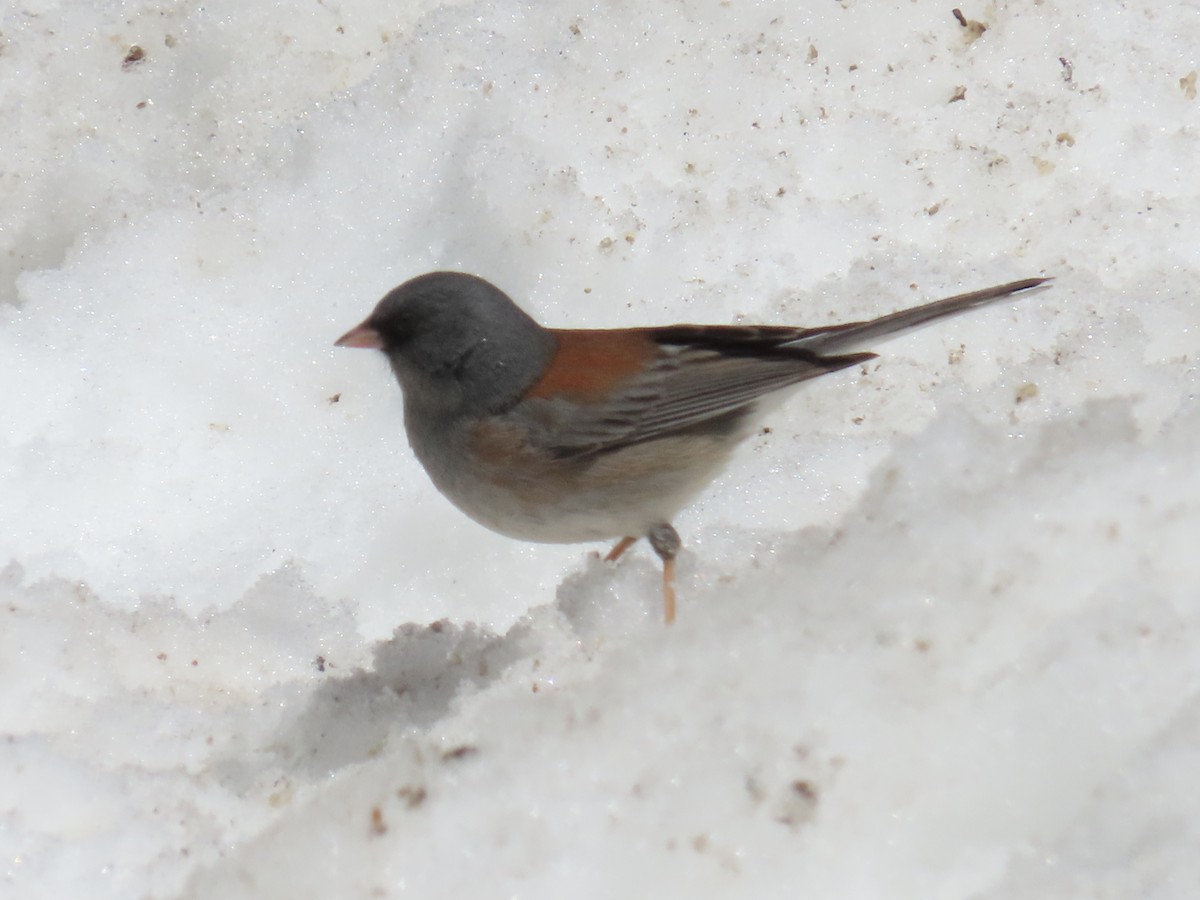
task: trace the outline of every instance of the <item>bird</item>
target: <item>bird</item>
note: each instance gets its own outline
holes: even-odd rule
[[[720,473],[737,444],[756,430],[764,402],[810,379],[862,364],[878,356],[865,346],[954,315],[1029,292],[1052,279],[1035,277],[961,294],[867,320],[810,328],[776,325],[679,325],[602,329],[564,329],[543,327],[499,288],[479,276],[460,272],[435,271],[412,278],[385,294],[366,320],[337,339],[336,346],[382,350],[402,390],[404,427],[412,450],[438,490],[472,520],[502,535],[533,542],[570,543],[617,540],[605,559],[613,562],[644,537],[662,562],[663,619],[668,625],[676,618],[675,562],[683,544],[671,520]]]

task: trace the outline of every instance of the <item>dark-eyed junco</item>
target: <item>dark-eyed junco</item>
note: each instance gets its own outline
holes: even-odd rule
[[[876,358],[863,345],[1037,287],[1049,279],[1032,278],[949,298],[866,321],[823,327],[683,325],[603,330],[544,329],[490,282],[466,274],[438,271],[409,280],[386,295],[365,322],[339,338],[337,346],[380,349],[386,354],[403,391],[405,424],[412,449],[441,493],[477,522],[506,536],[537,542],[565,543],[620,539],[605,559],[614,560],[640,537],[646,537],[662,561],[666,622],[675,616],[674,561],[681,543],[670,519],[717,475],[736,444],[752,432],[759,400],[798,383]]]

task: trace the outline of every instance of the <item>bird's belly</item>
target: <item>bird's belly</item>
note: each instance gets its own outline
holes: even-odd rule
[[[661,438],[582,458],[556,458],[518,444],[473,441],[454,449],[468,464],[446,465],[447,453],[417,453],[438,489],[464,513],[487,528],[513,538],[544,543],[573,543],[643,536],[656,524],[669,523],[678,510],[692,500],[720,470],[729,456],[729,441],[694,436]]]

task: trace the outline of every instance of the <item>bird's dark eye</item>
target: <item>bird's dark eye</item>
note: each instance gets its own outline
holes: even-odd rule
[[[400,316],[392,315],[381,321],[371,323],[381,337],[387,349],[397,349],[405,345],[413,336],[412,330]]]

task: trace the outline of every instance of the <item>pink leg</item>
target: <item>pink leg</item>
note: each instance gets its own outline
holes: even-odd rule
[[[676,596],[674,588],[675,558],[681,547],[679,535],[669,523],[660,523],[652,528],[648,535],[649,542],[663,563],[664,622],[669,625],[674,621],[676,610]]]
[[[609,562],[615,561],[631,546],[636,542],[637,538],[628,536],[621,539],[609,552],[604,558],[604,561]]]
[[[664,622],[669,625],[675,620],[676,610],[676,596],[673,584],[675,568],[675,562],[674,558],[663,560],[663,586],[664,608]]]

